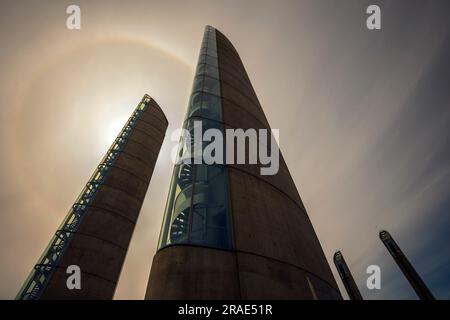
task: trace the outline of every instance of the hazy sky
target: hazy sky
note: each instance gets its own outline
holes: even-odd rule
[[[0,9],[0,298],[13,298],[113,139],[144,94],[153,96],[164,110],[170,125],[128,253],[116,293],[116,299],[142,299],[156,247],[173,166],[168,156],[171,148],[170,133],[182,124],[204,27],[208,23],[227,35],[239,52],[271,126],[280,130],[280,147],[329,261],[336,249],[342,250],[365,299],[407,299],[416,297],[377,237],[380,229],[389,230],[438,298],[450,299],[450,196],[450,118],[450,26],[448,1],[363,1],[359,0],[263,1],[259,0],[159,1],[2,1]],[[81,6],[82,30],[72,32],[65,27],[66,7],[75,3]],[[370,32],[365,25],[368,4],[379,4],[382,11],[382,30]],[[372,264],[380,265],[382,273],[382,290],[365,290],[366,268]]]

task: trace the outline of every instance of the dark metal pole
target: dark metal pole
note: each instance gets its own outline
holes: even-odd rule
[[[426,285],[397,244],[389,233],[389,232],[383,230],[379,234],[380,239],[386,247],[393,258],[415,291],[418,296],[421,300],[433,300],[435,299],[433,295]]]
[[[333,259],[336,267],[342,281],[350,299],[351,300],[363,300],[362,296],[358,288],[348,267],[341,252],[338,251],[334,253]]]

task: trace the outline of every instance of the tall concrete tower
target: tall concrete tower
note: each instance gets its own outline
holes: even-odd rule
[[[97,168],[58,229],[17,296],[17,299],[112,299],[135,225],[140,211],[166,131],[168,122],[158,104],[146,94],[131,116]],[[81,289],[69,289],[66,283],[69,277],[78,271],[68,267],[74,265],[79,267]]]
[[[379,234],[380,239],[383,243],[402,272],[418,296],[422,300],[433,300],[435,299],[433,295],[420,276],[409,261],[406,256],[402,251],[393,238],[387,231],[383,230]]]
[[[281,154],[279,160],[279,171],[274,175],[261,175],[261,170],[265,165],[260,161],[256,164],[228,164],[196,162],[197,157],[194,153],[191,163],[179,162],[175,165],[157,252],[154,258],[145,299],[341,299],[338,288],[298,192]],[[269,134],[263,144],[263,151],[271,150],[274,139],[270,135],[270,127],[237,51],[226,37],[216,29],[206,26],[187,113],[183,126],[188,132],[194,132],[200,122],[202,130],[215,129],[223,132],[227,129],[268,129]],[[180,158],[185,157],[189,142],[182,138],[179,151]],[[256,151],[245,148],[247,160]],[[227,157],[234,150],[227,150]]]

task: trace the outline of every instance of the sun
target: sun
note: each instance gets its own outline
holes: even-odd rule
[[[106,129],[103,135],[103,142],[105,142],[108,146],[112,145],[112,144],[117,137],[128,120],[127,116],[122,115],[115,118],[108,124],[106,125]]]

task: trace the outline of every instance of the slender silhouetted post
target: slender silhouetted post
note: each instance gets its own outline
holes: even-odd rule
[[[399,267],[404,275],[407,279],[415,291],[418,296],[421,300],[433,300],[435,299],[433,295],[419,275],[399,247],[392,237],[388,232],[383,230],[378,235]]]
[[[358,288],[348,267],[341,252],[337,251],[334,255],[333,259],[341,279],[348,294],[350,300],[363,300],[362,296]]]

